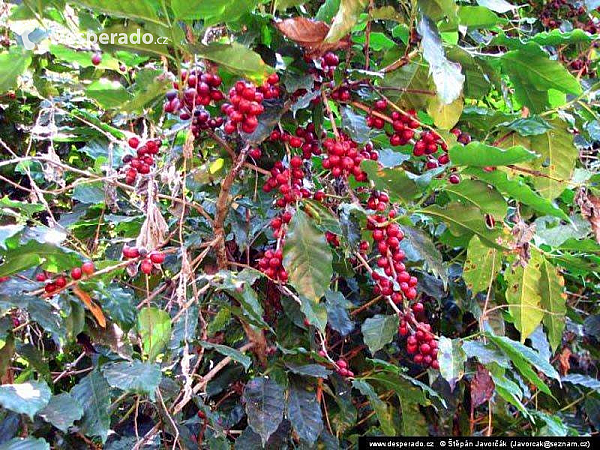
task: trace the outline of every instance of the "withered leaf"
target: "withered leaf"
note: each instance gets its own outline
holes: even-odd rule
[[[471,408],[476,408],[489,400],[493,394],[494,390],[494,383],[487,369],[482,365],[478,365],[476,374],[471,381]]]
[[[328,51],[332,51],[343,48],[347,48],[350,44],[346,38],[333,43],[325,43],[324,41],[329,32],[330,28],[325,22],[312,20],[304,17],[295,17],[280,21],[275,23],[275,27],[285,36],[296,43],[305,48],[308,56],[315,57],[319,56]]]

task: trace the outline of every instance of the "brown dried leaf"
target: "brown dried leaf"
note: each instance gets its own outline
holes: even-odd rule
[[[74,285],[72,289],[74,293],[85,305],[89,309],[99,325],[103,328],[106,328],[106,319],[103,313],[101,308],[95,303],[92,300],[88,293],[82,290],[78,285]]]
[[[559,356],[559,362],[560,366],[559,369],[562,376],[563,376],[567,375],[570,369],[570,363],[569,359],[572,354],[571,350],[567,347],[565,347]]]
[[[314,57],[319,56],[326,52],[349,47],[350,43],[347,38],[333,43],[325,43],[324,40],[328,34],[330,27],[325,23],[320,21],[316,21],[303,17],[296,17],[280,21],[275,23],[275,27],[285,36],[306,49],[306,55]]]
[[[487,369],[482,365],[478,365],[476,374],[471,381],[471,408],[474,409],[486,402],[491,398],[494,392],[495,385]]]
[[[581,213],[584,218],[590,222],[593,231],[597,242],[600,243],[600,198],[588,193],[582,188],[576,195],[576,202],[581,208]]]

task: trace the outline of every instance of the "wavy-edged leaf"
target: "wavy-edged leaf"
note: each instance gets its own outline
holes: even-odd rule
[[[263,61],[260,55],[249,48],[239,43],[235,42],[228,44],[214,42],[208,45],[194,45],[189,48],[194,53],[218,64],[225,70],[261,84],[275,70]]]
[[[325,38],[325,43],[334,43],[342,39],[345,35],[349,33],[368,3],[368,0],[340,0],[340,3],[338,11],[333,20],[333,22],[329,31]]]
[[[467,256],[463,268],[463,278],[468,288],[475,294],[483,291],[487,291],[489,287],[494,281],[502,266],[502,255],[498,249],[487,246],[481,242],[478,236],[473,236],[470,241],[467,250]]]
[[[267,442],[269,438],[277,429],[282,420],[285,407],[285,394],[283,388],[272,379],[263,377],[257,377],[246,383],[242,399],[244,403],[249,425],[256,433],[260,435],[263,445]]]
[[[474,141],[465,146],[461,145],[455,145],[449,149],[449,155],[452,164],[456,166],[486,167],[487,166],[503,166],[520,163],[533,160],[539,157],[540,155],[522,146],[515,146],[508,148],[502,148],[488,145],[478,141]]]
[[[437,205],[432,205],[417,212],[435,217],[442,220],[449,228],[454,235],[461,235],[466,232],[470,232],[478,235],[482,241],[491,246],[497,247],[500,245],[498,241],[500,236],[500,231],[496,229],[490,230],[486,226],[483,214],[476,206],[468,206],[458,203],[452,203],[443,208]]]
[[[543,382],[531,366],[541,371],[549,377],[560,381],[560,376],[553,367],[536,352],[530,348],[518,342],[505,337],[501,337],[488,334],[489,339],[502,350],[511,360],[519,372],[528,380],[535,385],[542,391],[549,395],[553,395],[547,385]]]
[[[66,433],[76,420],[82,419],[84,412],[83,407],[72,397],[70,393],[62,393],[57,395],[52,396],[49,402],[38,414],[45,420],[60,430]]]
[[[397,333],[398,327],[398,317],[395,313],[394,315],[376,315],[364,321],[361,329],[364,341],[373,355],[393,340]]]
[[[315,443],[323,429],[323,422],[320,404],[318,403],[314,392],[309,392],[302,388],[293,384],[290,388],[287,403],[287,408],[290,421],[294,430],[300,438],[311,446]]]
[[[316,378],[326,378],[333,372],[327,369],[323,366],[319,364],[308,364],[302,365],[291,363],[285,363],[285,365],[290,371],[299,375],[308,376]]]
[[[597,391],[600,390],[600,380],[597,379],[590,376],[585,375],[581,374],[572,373],[565,376],[561,379],[562,382],[566,382],[577,385],[583,386]]]
[[[207,349],[213,349],[225,356],[229,357],[233,360],[241,364],[247,370],[250,366],[252,362],[251,358],[245,355],[238,350],[224,345],[211,343],[204,341],[200,341],[201,346]]]
[[[413,199],[420,191],[415,181],[409,177],[404,169],[399,167],[391,169],[383,169],[374,161],[366,160],[361,163],[361,167],[367,174],[370,180],[372,180],[377,189],[387,191],[393,201],[399,199],[406,203]]]
[[[5,52],[0,54],[0,93],[4,93],[15,87],[17,84],[18,77],[25,72],[31,62],[31,54],[27,52],[18,53],[13,51],[11,52]]]
[[[380,399],[379,398],[376,392],[370,384],[364,380],[356,379],[352,383],[353,387],[357,389],[368,398],[370,405],[373,409],[379,421],[382,430],[385,435],[395,435],[396,433],[393,423],[391,413],[387,404]]]
[[[113,362],[103,365],[101,369],[104,376],[111,387],[120,389],[127,392],[131,392],[147,394],[153,402],[155,399],[155,392],[162,378],[160,367],[156,364],[136,360],[130,361]]]
[[[465,201],[478,207],[482,212],[490,214],[497,220],[503,220],[507,213],[508,206],[503,196],[493,187],[483,182],[476,180],[467,179],[456,185],[450,184],[445,185],[443,190],[451,193],[460,198],[460,200]]]
[[[450,339],[444,336],[440,336],[438,343],[438,360],[440,368],[440,373],[445,380],[449,383],[451,390],[454,390],[457,382],[463,377],[465,370],[466,355],[462,349],[462,342],[458,339]]]
[[[159,354],[166,348],[171,338],[171,333],[172,329],[170,315],[166,312],[153,307],[145,307],[139,311],[137,323],[137,327],[142,341],[144,351],[150,361],[154,361]]]
[[[461,66],[457,63],[450,61],[446,58],[439,33],[436,24],[427,17],[423,16],[418,25],[417,29],[422,38],[423,57],[429,64],[429,70],[437,89],[437,95],[443,104],[447,105],[451,104],[460,97],[465,79],[465,77],[461,72]]]
[[[0,450],[50,450],[50,446],[47,441],[41,438],[34,438],[30,437],[28,438],[14,438],[0,445]]]
[[[110,386],[101,374],[99,370],[94,370],[76,384],[70,392],[73,398],[81,405],[85,407],[85,411],[80,427],[82,432],[89,436],[97,436],[101,438],[102,442],[106,441],[110,427],[110,404],[111,400],[110,391]]]
[[[527,185],[519,176],[509,179],[507,174],[500,170],[488,172],[478,168],[467,168],[462,174],[474,176],[481,180],[494,186],[504,195],[512,198],[532,208],[540,213],[560,218],[569,222],[569,218],[567,214],[547,199],[542,197]]]
[[[554,351],[559,347],[562,341],[562,336],[565,325],[566,304],[567,296],[564,290],[564,279],[558,270],[544,258],[541,267],[540,291],[541,297],[541,305],[544,310],[543,322],[547,331],[549,343]]]
[[[506,275],[506,300],[508,304],[509,313],[513,319],[515,328],[520,332],[522,343],[534,331],[541,322],[544,316],[544,312],[542,308],[540,287],[543,258],[537,251],[533,251],[531,258],[525,267],[520,264],[510,270]]]
[[[548,55],[537,46],[533,45],[522,49],[507,52],[501,58],[503,70],[509,75],[511,81],[515,87],[515,95],[520,102],[536,113],[542,112],[549,106],[548,95],[548,90],[553,89],[566,93],[577,95],[582,92],[579,82],[559,61],[551,60]]]
[[[119,17],[149,21],[157,23],[161,23],[155,8],[157,3],[151,2],[135,2],[116,0],[77,0],[76,4],[80,6],[84,6],[92,10],[97,13],[107,14],[114,17]]]
[[[313,223],[303,211],[298,210],[289,225],[284,250],[283,265],[288,273],[290,282],[297,292],[316,304],[324,294],[329,285],[333,271],[332,266],[332,256],[331,251],[324,235]]]
[[[417,228],[405,225],[402,225],[402,229],[406,238],[402,241],[402,246],[410,260],[419,260],[423,261],[428,270],[441,279],[446,285],[448,281],[447,269],[444,266],[442,253],[436,247],[431,237],[423,231]]]
[[[0,405],[4,408],[15,412],[19,414],[25,414],[31,418],[49,403],[52,394],[49,387],[44,381],[32,381],[28,382],[15,384],[6,384],[0,385]]]
[[[352,305],[340,292],[328,290],[325,294],[327,314],[327,321],[328,325],[342,336],[346,336],[354,329],[355,325],[348,313],[348,308]]]

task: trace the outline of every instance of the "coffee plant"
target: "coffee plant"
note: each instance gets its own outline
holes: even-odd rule
[[[596,433],[600,427],[600,186],[600,134],[596,39],[600,18],[597,0],[534,0],[520,4],[499,0],[136,0],[9,0],[0,7],[0,449],[301,448],[355,448],[360,436],[576,436]]]

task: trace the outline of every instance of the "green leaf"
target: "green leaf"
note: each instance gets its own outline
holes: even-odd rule
[[[17,84],[17,80],[20,75],[22,75],[29,66],[31,62],[31,54],[28,52],[19,53],[15,52],[5,52],[0,54],[0,92],[4,93],[14,88]]]
[[[251,358],[245,355],[238,350],[224,345],[218,344],[214,344],[204,341],[200,341],[201,346],[207,349],[213,349],[225,356],[229,357],[233,360],[240,363],[247,370],[250,366],[252,362]]]
[[[431,98],[435,95],[435,90],[430,86],[428,72],[425,64],[420,64],[415,62],[403,66],[393,71],[387,73],[381,83],[383,88],[390,88],[385,90],[386,94],[390,99],[403,105],[408,109],[413,109],[418,110],[426,108],[429,103]],[[427,94],[423,92],[431,92],[431,94]]]
[[[482,6],[459,6],[458,13],[460,24],[470,29],[491,28],[498,24],[503,24],[507,22],[507,20],[500,17],[489,9]]]
[[[110,427],[110,405],[111,401],[110,390],[110,386],[101,374],[99,370],[93,370],[76,385],[72,389],[70,393],[76,402],[85,407],[85,411],[83,419],[80,426],[81,431],[88,436],[97,436],[101,438],[102,442],[106,441]]]
[[[417,212],[442,219],[451,232],[456,236],[469,232],[477,234],[483,242],[490,246],[497,247],[500,245],[497,241],[500,236],[499,230],[491,230],[486,227],[485,221],[482,213],[476,206],[468,206],[458,203],[452,203],[444,208],[437,205],[432,205]]]
[[[381,428],[384,434],[392,436],[396,434],[392,419],[391,413],[387,404],[380,399],[371,385],[366,381],[359,379],[355,379],[352,383],[353,387],[357,389],[368,398],[370,406],[372,407],[380,423]]]
[[[4,256],[5,262],[0,267],[0,276],[6,276],[11,275],[41,264],[43,268],[51,272],[58,272],[62,270],[66,267],[74,267],[81,264],[81,260],[78,254],[65,248],[47,243],[40,243],[34,240],[31,240],[15,249],[11,249],[5,252],[0,251],[0,255]]]
[[[326,378],[333,372],[327,369],[323,366],[319,364],[311,364],[299,365],[292,363],[285,363],[285,365],[288,369],[294,373],[301,375],[313,377],[318,378]]]
[[[70,393],[63,393],[52,396],[49,402],[38,414],[45,420],[57,428],[67,434],[69,428],[74,424],[74,422],[82,418],[84,414],[83,407],[72,397]]]
[[[501,58],[502,68],[509,76],[515,87],[515,95],[520,102],[536,113],[544,111],[549,104],[548,89],[554,89],[561,92],[577,95],[582,92],[579,82],[560,62],[549,59],[548,55],[537,46],[533,45],[524,49],[514,50],[504,54]]]
[[[231,0],[171,0],[171,7],[176,19],[181,20],[196,20],[211,17],[219,17],[232,2]]]
[[[334,18],[330,29],[324,41],[327,43],[334,43],[338,41],[348,34],[356,23],[360,15],[364,10],[369,0],[340,0],[340,3],[338,11]]]
[[[225,70],[261,84],[274,70],[264,62],[258,53],[239,43],[235,42],[228,44],[214,42],[206,46],[202,45],[191,46],[190,51],[196,54],[200,57],[205,58],[218,64]]]
[[[455,185],[449,183],[444,186],[443,190],[451,193],[463,200],[478,207],[483,212],[491,215],[497,220],[503,220],[507,213],[508,206],[503,196],[497,190],[486,183],[476,180],[466,179]]]
[[[458,9],[455,0],[418,0],[418,5],[423,14],[434,20],[438,21],[446,17],[450,23],[456,22]]]
[[[539,116],[533,116],[525,118],[519,118],[507,123],[499,124],[504,125],[509,129],[515,131],[522,136],[529,136],[543,134],[553,128],[550,124]]]
[[[32,421],[35,414],[37,413],[47,405],[52,395],[49,386],[43,381],[33,381],[17,384],[4,384],[0,386],[0,404],[2,407],[20,414],[26,414]]]
[[[370,180],[372,180],[376,188],[388,192],[392,200],[395,201],[399,199],[406,203],[413,199],[420,191],[415,181],[408,176],[406,171],[399,167],[391,169],[381,169],[375,161],[366,160],[361,163],[361,167],[367,174]]]
[[[513,5],[504,0],[477,0],[477,3],[481,6],[488,8],[493,11],[500,13],[505,13],[509,11],[518,9],[518,6]]]
[[[586,387],[597,391],[600,390],[600,380],[597,379],[590,376],[585,375],[581,374],[572,373],[562,377],[561,381]]]
[[[467,286],[474,295],[479,292],[487,291],[494,281],[502,266],[502,255],[496,248],[492,248],[483,244],[477,236],[473,236],[470,241],[467,251],[467,257],[464,264],[463,271],[463,278]]]
[[[450,385],[451,390],[453,390],[459,380],[463,377],[465,369],[466,355],[462,349],[462,343],[460,339],[450,339],[444,336],[440,336],[438,343],[438,358],[440,369],[440,373],[442,376]]]
[[[405,225],[401,226],[405,236],[402,242],[402,247],[405,251],[409,259],[423,261],[428,270],[441,279],[446,285],[448,281],[447,269],[444,266],[443,257],[428,234],[417,228]]]
[[[504,368],[510,368],[510,361],[503,352],[502,352],[494,345],[490,343],[484,343],[480,341],[464,341],[462,345],[463,350],[469,358],[476,358],[481,364],[488,365],[492,363],[495,363]]]
[[[428,433],[428,429],[427,422],[424,416],[420,411],[419,406],[417,403],[405,401],[401,401],[402,421],[402,429],[401,436],[426,436]]]
[[[87,183],[85,184],[80,184],[75,187],[73,191],[73,199],[85,204],[101,204],[105,202],[105,197],[104,186],[100,183]]]
[[[465,79],[465,76],[461,73],[461,69],[460,65],[448,60],[445,55],[440,36],[435,23],[424,15],[419,22],[417,29],[422,38],[421,43],[423,50],[423,57],[429,64],[429,69],[435,85],[437,89],[437,95],[443,104],[449,105],[456,101],[460,97]]]
[[[566,123],[559,120],[550,121],[553,128],[546,133],[525,138],[518,137],[519,142],[523,140],[526,145],[540,153],[542,157],[538,160],[531,162],[527,167],[539,171],[542,175],[533,177],[533,184],[541,195],[550,200],[557,198],[567,187],[572,175],[580,153],[574,143],[573,136],[569,131]]]
[[[305,297],[313,303],[317,303],[324,294],[329,285],[333,271],[332,266],[332,255],[324,234],[318,229],[304,212],[299,210],[295,214],[289,226],[284,249],[283,265],[288,273],[290,282],[300,295]]]
[[[550,345],[555,352],[562,342],[562,336],[565,325],[566,303],[567,296],[564,290],[565,281],[558,270],[544,258],[541,267],[540,291],[541,297],[541,305],[545,311],[544,312],[543,322],[546,328]]]
[[[553,30],[541,32],[533,35],[527,38],[523,36],[516,38],[509,37],[503,31],[493,38],[489,45],[496,46],[504,46],[510,49],[516,49],[525,48],[529,42],[534,42],[542,46],[555,46],[573,44],[583,42],[591,42],[595,37],[581,29],[575,29],[564,32],[558,28]]]
[[[348,309],[352,304],[347,300],[345,298],[341,292],[327,290],[325,294],[327,314],[327,321],[328,325],[342,336],[346,336],[353,330],[355,326],[348,313]]]
[[[283,11],[291,7],[298,6],[304,4],[308,0],[275,0],[275,8],[279,11]]]
[[[560,381],[560,376],[553,367],[536,352],[530,348],[518,342],[505,337],[499,337],[488,333],[490,340],[500,348],[511,360],[519,372],[527,379],[534,384],[541,390],[549,395],[553,395],[547,385],[543,382],[532,368],[531,365],[542,372],[549,377]]]
[[[432,117],[435,126],[443,130],[449,130],[454,127],[459,120],[463,110],[464,104],[464,100],[462,96],[459,97],[449,104],[442,102],[438,96],[430,98],[427,109],[428,114]]]
[[[473,176],[494,186],[504,195],[514,199],[532,208],[539,213],[556,217],[569,221],[569,216],[563,211],[548,200],[542,197],[529,187],[519,176],[509,179],[506,173],[500,170],[489,172],[476,168],[469,168],[461,172],[465,175]]]
[[[131,392],[147,394],[153,402],[155,399],[155,392],[161,380],[161,372],[160,367],[156,364],[142,362],[138,360],[132,361],[125,361],[106,363],[101,369],[104,376],[111,387],[120,389],[127,392]]]
[[[511,270],[505,275],[507,287],[506,288],[506,298],[509,308],[510,314],[514,321],[514,326],[521,333],[521,343],[534,331],[541,322],[544,315],[541,303],[540,282],[541,284],[541,267],[543,263],[543,259],[538,251],[533,251],[530,259],[525,266],[519,264]]]
[[[395,313],[394,315],[375,315],[374,317],[366,319],[363,324],[361,329],[364,341],[373,355],[379,350],[392,341],[397,334],[398,330],[398,317]]]
[[[75,3],[80,6],[84,6],[92,10],[97,13],[107,14],[114,17],[120,17],[148,21],[157,23],[161,23],[155,9],[156,2],[140,1],[134,2],[115,0],[79,0]]]
[[[314,445],[320,434],[323,429],[323,422],[320,404],[318,403],[314,392],[309,392],[300,387],[293,384],[290,388],[287,404],[288,416],[294,430],[302,441],[306,442],[310,446]]]
[[[459,166],[485,167],[490,166],[505,166],[530,161],[539,157],[539,155],[522,146],[516,146],[504,149],[475,141],[465,146],[461,145],[455,145],[449,149],[449,154],[452,165]]]
[[[0,248],[7,250],[6,241],[14,236],[18,234],[24,229],[24,225],[6,225],[4,226],[0,226]]]
[[[50,445],[44,439],[40,438],[14,438],[0,445],[0,450],[50,450]]]
[[[283,388],[270,378],[258,377],[247,382],[244,389],[243,398],[249,426],[260,436],[264,446],[269,438],[277,429],[282,420],[285,407],[284,399],[285,395]]]
[[[102,108],[107,109],[118,108],[130,98],[130,95],[121,83],[117,81],[112,81],[105,78],[95,81],[89,85],[85,92],[88,97],[94,99]]]
[[[142,341],[144,352],[150,361],[154,361],[159,354],[166,348],[171,338],[171,321],[168,313],[153,307],[145,307],[139,311],[137,323],[137,327]]]

